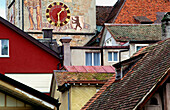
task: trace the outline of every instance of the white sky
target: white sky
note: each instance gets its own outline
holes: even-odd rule
[[[0,16],[6,18],[5,15],[6,17],[5,12],[5,0],[0,0]]]
[[[119,0],[96,0],[96,5],[99,6],[112,6]]]
[[[96,0],[96,5],[99,6],[113,6],[116,2],[118,0]],[[5,12],[5,1],[7,0],[0,0],[0,16],[6,18],[5,15],[6,17]]]

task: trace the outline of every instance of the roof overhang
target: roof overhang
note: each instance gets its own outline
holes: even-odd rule
[[[0,74],[0,81],[5,83],[0,83],[1,89],[1,91],[7,92],[9,94],[16,96],[17,93],[20,97],[25,98],[24,100],[30,100],[28,101],[32,100],[33,102],[36,101],[35,102],[43,107],[44,106],[47,106],[48,104],[51,105],[56,106],[54,107],[59,107],[60,103],[59,104],[58,100],[55,99],[36,90],[21,83],[6,76],[2,74]],[[33,99],[29,97],[33,97],[34,99]],[[5,85],[7,84],[10,86]],[[45,102],[45,103],[44,105],[44,103],[41,102]],[[34,100],[35,98],[36,100]],[[39,103],[40,102],[42,103]],[[47,105],[46,105],[45,104],[47,104]]]
[[[74,81],[68,81],[66,82],[62,85],[58,87],[58,90],[61,92],[65,92],[63,91],[70,90],[68,89],[72,86],[100,86],[104,85],[107,81],[108,80],[78,80]]]

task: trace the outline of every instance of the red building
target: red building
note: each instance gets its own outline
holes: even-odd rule
[[[51,49],[37,40],[32,37],[15,26],[7,21],[0,17],[0,65],[0,73],[3,74],[11,74],[15,75],[19,73],[20,73],[20,75],[28,74],[31,76],[30,79],[34,78],[36,81],[38,81],[38,79],[36,80],[35,78],[39,77],[38,76],[34,77],[35,74],[39,74],[39,75],[43,74],[47,74],[48,77],[51,77],[47,79],[48,81],[48,83],[52,81],[53,70],[57,70],[57,66],[59,65],[60,61],[59,57],[57,52]],[[46,93],[48,93],[48,91],[43,91]],[[25,78],[24,80],[28,79],[29,78]],[[47,84],[50,86],[51,86],[51,84]],[[48,75],[49,73],[51,75],[49,76]],[[35,84],[31,84],[30,86],[33,85]],[[43,77],[46,78],[46,76]],[[22,79],[24,78],[19,78]],[[30,84],[25,84],[28,85]]]

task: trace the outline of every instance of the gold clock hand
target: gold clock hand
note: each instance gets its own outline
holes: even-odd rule
[[[61,8],[60,12],[57,13],[58,17],[57,26],[60,26],[61,21],[60,20],[60,15],[63,10],[64,12],[64,8]]]

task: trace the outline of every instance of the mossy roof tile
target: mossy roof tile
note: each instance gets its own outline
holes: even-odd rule
[[[161,38],[162,34],[161,36],[162,31],[161,29],[161,25],[154,25],[156,24],[152,25],[143,25],[145,24],[137,25],[132,25],[134,24],[127,25],[123,24],[121,25],[106,25],[107,28],[116,41],[142,41],[146,40],[145,41],[157,40],[161,40]]]

